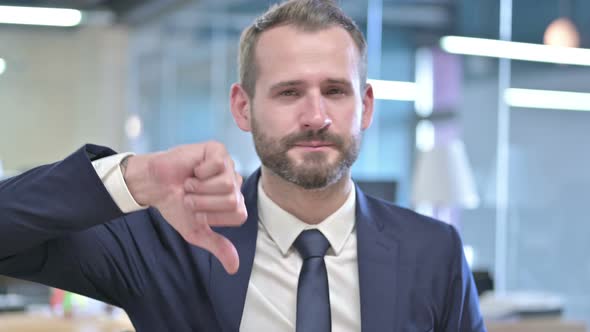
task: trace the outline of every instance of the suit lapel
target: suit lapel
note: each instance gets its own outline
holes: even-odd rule
[[[242,189],[248,212],[248,218],[244,225],[238,228],[232,227],[217,228],[216,231],[229,239],[234,245],[239,253],[240,265],[238,272],[234,275],[227,274],[220,262],[211,255],[211,268],[210,291],[211,300],[219,323],[223,331],[239,331],[247,291],[253,263],[256,246],[258,223],[257,198],[257,187],[260,170],[249,176]]]
[[[396,301],[397,291],[401,287],[398,283],[399,257],[399,241],[385,232],[382,220],[383,216],[371,211],[370,204],[361,190],[357,187],[356,217],[360,296],[361,304],[361,322],[363,331],[391,331],[396,330],[397,322],[395,315],[398,311]],[[244,184],[243,192],[249,215],[244,225],[238,228],[217,228],[216,231],[225,236],[235,245],[240,257],[240,269],[235,275],[228,275],[218,260],[212,257],[211,262],[210,294],[212,303],[222,330],[227,332],[239,330],[255,253],[258,224],[257,197],[257,187],[260,171],[256,171]]]
[[[358,258],[361,310],[361,322],[363,331],[395,331],[398,323],[395,315],[398,311],[396,300],[399,287],[399,242],[384,230],[383,220],[386,216],[380,214],[370,207],[371,203],[357,186],[356,218]]]

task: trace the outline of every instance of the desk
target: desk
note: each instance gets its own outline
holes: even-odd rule
[[[523,319],[518,321],[496,322],[489,322],[485,324],[489,332],[587,332],[587,328],[585,322],[575,321],[570,321],[558,319],[534,319]]]
[[[126,319],[115,319],[106,317],[84,318],[76,318],[68,319],[43,315],[19,313],[4,313],[0,315],[0,332],[97,332],[112,332],[133,331],[132,324]]]
[[[0,315],[0,332],[113,332],[133,331],[132,325],[127,318],[119,319],[114,319],[105,317],[87,318],[82,319],[78,318],[68,319],[37,314],[11,313],[4,313]],[[587,332],[587,326],[582,322],[563,321],[556,319],[531,319],[511,322],[488,322],[486,325],[489,332]]]

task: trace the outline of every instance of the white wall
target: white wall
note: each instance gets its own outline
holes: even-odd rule
[[[123,126],[126,112],[127,63],[127,30],[119,27],[84,27],[76,29],[0,26],[0,56],[8,62],[6,72],[0,76],[0,157],[6,169],[23,169],[62,158],[86,142],[106,145],[118,150],[125,146]]]

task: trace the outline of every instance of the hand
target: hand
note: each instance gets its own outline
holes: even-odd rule
[[[238,253],[233,244],[226,238],[212,230],[210,226],[241,226],[247,218],[247,211],[240,189],[243,179],[234,171],[234,164],[223,145],[215,141],[206,143],[185,145],[177,147],[165,152],[129,157],[124,174],[124,178],[133,197],[140,205],[149,205],[157,208],[170,225],[188,242],[210,252],[219,259],[228,273],[232,274],[238,271],[239,263]]]

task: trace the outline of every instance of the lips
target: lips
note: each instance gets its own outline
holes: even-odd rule
[[[310,141],[308,142],[304,142],[296,143],[295,146],[298,147],[314,148],[327,147],[331,147],[335,145],[329,142],[317,141]]]

